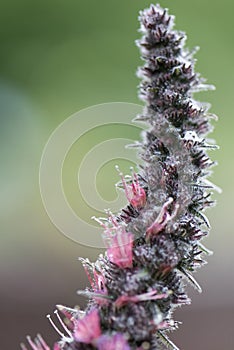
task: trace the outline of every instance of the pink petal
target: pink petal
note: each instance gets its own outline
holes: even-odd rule
[[[100,322],[98,311],[95,309],[81,319],[75,321],[74,330],[74,338],[78,341],[89,344],[90,343],[91,343],[97,338],[101,335]]]

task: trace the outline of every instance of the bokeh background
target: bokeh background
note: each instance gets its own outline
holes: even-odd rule
[[[134,41],[139,37],[137,16],[139,11],[149,5],[149,1],[124,0],[119,1],[43,0],[38,1],[22,0],[2,0],[0,4],[0,36],[1,44],[0,67],[0,162],[1,166],[0,183],[1,192],[0,300],[0,339],[1,349],[8,350],[19,349],[19,344],[27,334],[35,335],[40,331],[52,345],[57,336],[45,317],[46,313],[52,313],[55,304],[60,303],[71,306],[78,304],[84,306],[86,301],[75,293],[77,289],[83,289],[88,283],[77,257],[82,256],[94,260],[102,250],[80,245],[65,237],[51,222],[44,209],[40,195],[38,178],[40,160],[44,146],[53,130],[68,117],[79,110],[96,104],[117,101],[138,103],[136,69],[141,62]],[[216,252],[209,260],[209,264],[196,274],[204,290],[202,296],[190,289],[193,305],[176,311],[176,319],[184,322],[172,338],[181,349],[230,350],[234,349],[234,289],[233,218],[234,174],[233,157],[234,57],[234,33],[233,20],[234,2],[230,0],[217,1],[199,0],[194,1],[178,0],[170,1],[162,0],[161,5],[170,8],[170,12],[176,15],[176,28],[187,31],[189,48],[199,45],[201,49],[197,55],[197,69],[208,81],[216,86],[217,90],[200,94],[195,97],[212,103],[211,111],[220,116],[214,135],[221,148],[213,155],[218,161],[212,180],[223,188],[223,195],[215,195],[219,204],[208,213],[213,228],[205,245]],[[115,163],[111,162],[102,169],[97,180],[99,191],[107,200],[115,197],[114,183],[118,180],[112,169]],[[73,165],[66,167],[67,194],[77,213],[82,212],[88,220],[92,214],[72,194],[77,185]],[[100,140],[100,134],[89,134],[80,147],[88,147],[90,140]],[[111,128],[102,130],[102,137],[115,137]],[[139,137],[133,128],[127,131],[129,138]],[[125,136],[126,130],[116,127],[114,133]]]

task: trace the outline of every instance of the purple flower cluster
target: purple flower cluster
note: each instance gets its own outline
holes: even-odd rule
[[[205,138],[211,129],[210,119],[216,117],[208,112],[209,106],[193,99],[193,92],[211,88],[194,70],[193,53],[184,47],[186,37],[184,33],[174,30],[174,18],[158,5],[152,6],[140,13],[142,38],[137,42],[145,63],[137,72],[141,79],[140,90],[140,98],[146,103],[142,114],[135,119],[145,123],[149,126],[138,146],[143,163],[138,174],[133,172],[131,180],[120,173],[121,181],[120,187],[124,189],[128,202],[127,206],[117,215],[109,213],[107,220],[96,219],[104,229],[103,237],[107,247],[106,254],[93,263],[86,259],[81,259],[91,286],[81,293],[88,297],[90,301],[85,311],[58,306],[59,311],[66,317],[66,324],[57,312],[59,328],[49,316],[50,322],[60,335],[62,339],[54,346],[53,350],[161,350],[167,348],[178,349],[168,338],[168,332],[177,328],[178,323],[173,320],[173,312],[176,307],[191,303],[184,289],[187,280],[197,289],[202,290],[192,275],[196,268],[204,264],[202,254],[210,252],[199,242],[209,232],[209,223],[203,211],[214,204],[209,195],[216,187],[206,179],[213,164],[206,152],[217,147],[213,144],[209,144]],[[33,341],[28,337],[29,344],[33,350],[50,350],[40,335]],[[25,344],[21,349],[26,350]]]

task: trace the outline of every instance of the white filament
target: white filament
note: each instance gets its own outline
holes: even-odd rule
[[[58,310],[55,310],[54,312],[56,315],[60,323],[69,336],[72,337],[72,334],[63,321],[60,316],[58,312]]]
[[[63,338],[66,336],[60,331],[51,318],[50,314],[49,316],[48,314],[47,317],[50,323],[57,333]],[[36,348],[35,350],[37,350]]]

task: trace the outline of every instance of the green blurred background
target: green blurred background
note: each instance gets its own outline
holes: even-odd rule
[[[38,176],[41,155],[46,142],[53,131],[61,122],[80,109],[100,103],[117,101],[138,103],[136,69],[141,62],[134,41],[139,37],[137,16],[139,11],[151,3],[147,1],[124,0],[120,1],[42,0],[37,2],[26,0],[2,0],[0,6],[0,38],[1,42],[0,73],[1,149],[0,153],[1,167],[0,184],[1,188],[0,309],[1,318],[0,337],[1,348],[5,350],[18,349],[26,334],[35,335],[39,330],[51,342],[57,337],[44,316],[53,312],[55,304],[60,303],[72,306],[76,304],[85,306],[85,300],[76,295],[76,290],[84,288],[88,282],[76,257],[81,256],[95,260],[101,250],[80,245],[70,240],[60,233],[51,222],[45,211],[40,196]],[[234,192],[233,141],[234,73],[234,35],[233,20],[234,2],[230,0],[217,1],[199,0],[192,2],[182,0],[162,1],[161,5],[169,8],[171,13],[176,14],[176,28],[187,31],[189,48],[199,45],[201,49],[197,55],[197,69],[208,81],[216,86],[217,90],[200,94],[195,97],[212,103],[211,111],[220,116],[214,135],[221,148],[214,156],[220,164],[215,170],[212,180],[223,188],[223,195],[215,195],[219,204],[208,213],[213,229],[205,244],[216,253],[209,259],[209,263],[196,275],[204,290],[202,296],[190,290],[193,301],[192,306],[176,311],[176,319],[184,321],[179,330],[172,337],[182,349],[230,350],[234,348],[233,327],[234,323],[233,228],[233,198]],[[118,180],[108,165],[98,179],[98,186],[105,186],[108,190],[100,188],[103,196],[115,196],[113,184]],[[84,147],[89,144],[89,138],[99,139],[100,135],[87,135]],[[129,138],[136,138],[136,131],[133,127],[128,133]],[[75,210],[86,211],[77,200]],[[66,185],[70,191],[78,185],[74,182]],[[107,128],[102,138],[112,135]],[[117,132],[124,136],[124,130],[116,128]],[[87,211],[87,218],[93,214]],[[127,169],[130,164],[123,164]]]

